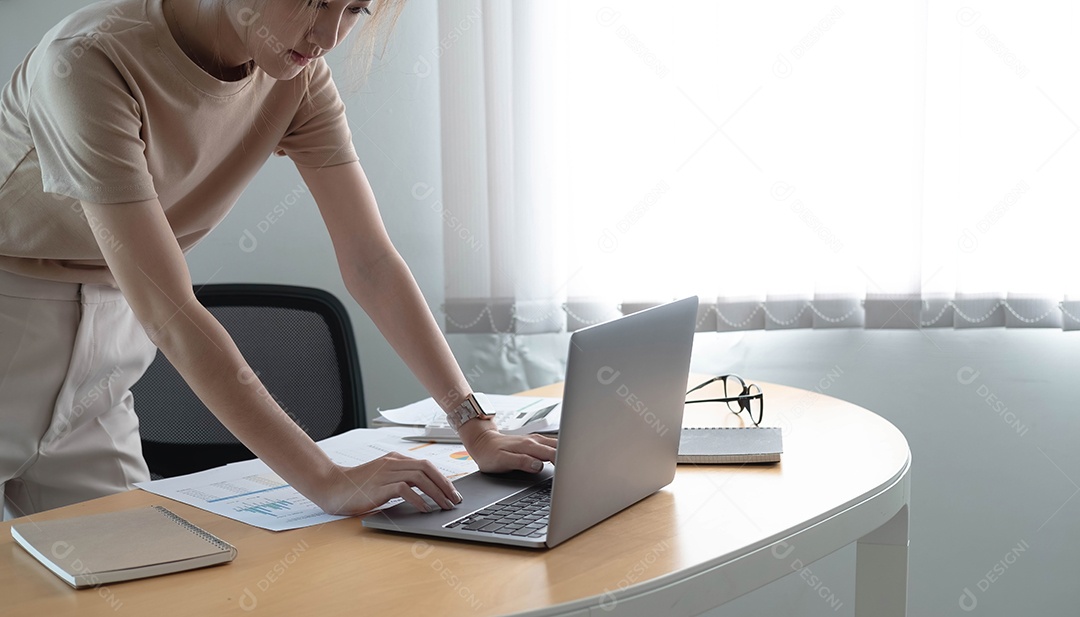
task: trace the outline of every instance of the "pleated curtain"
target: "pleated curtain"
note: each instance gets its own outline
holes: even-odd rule
[[[1080,277],[1077,272],[1080,148],[1080,85],[1071,59],[1080,57],[1080,7],[1065,1],[847,3],[817,2],[724,3],[686,0],[667,2],[452,1],[438,2],[442,182],[437,211],[442,218],[446,281],[445,322],[447,332],[553,332],[578,328],[692,293],[702,297],[699,329],[1044,327],[1080,330]]]

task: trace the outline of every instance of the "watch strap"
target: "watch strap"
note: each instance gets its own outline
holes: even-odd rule
[[[455,431],[459,430],[465,423],[474,418],[490,419],[494,418],[494,414],[486,412],[483,407],[491,408],[485,396],[479,393],[470,393],[463,402],[447,414],[448,422]]]

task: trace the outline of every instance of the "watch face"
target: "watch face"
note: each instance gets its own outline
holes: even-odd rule
[[[485,395],[481,393],[475,393],[472,395],[479,415],[486,418],[494,417],[495,414],[485,410],[493,408]]]
[[[473,405],[473,410],[475,411],[476,417],[488,420],[495,417],[495,412],[488,412],[484,410],[485,404],[489,409],[491,405],[488,402],[486,398],[482,401],[477,397],[483,397],[484,394],[475,395],[474,393],[473,398],[475,402]]]

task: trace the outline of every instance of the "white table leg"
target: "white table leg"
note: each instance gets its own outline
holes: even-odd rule
[[[906,617],[908,548],[908,507],[906,503],[894,517],[877,529],[857,540],[856,571],[856,590],[855,617]]]

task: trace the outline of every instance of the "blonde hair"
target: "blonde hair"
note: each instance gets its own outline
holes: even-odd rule
[[[374,0],[372,4],[371,15],[365,20],[356,34],[350,56],[350,61],[347,65],[350,92],[355,92],[365,83],[375,57],[384,54],[401,13],[406,0]]]

